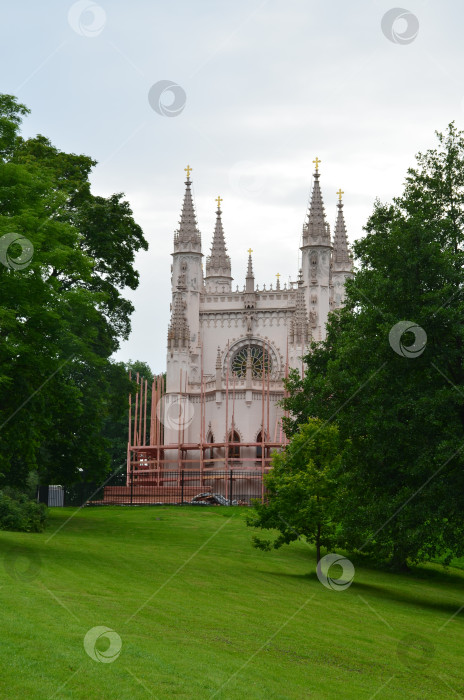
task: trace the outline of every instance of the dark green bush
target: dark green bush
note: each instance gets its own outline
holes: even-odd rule
[[[27,495],[5,487],[0,493],[0,530],[4,530],[30,532],[42,532],[45,528],[47,517],[47,507],[29,499]]]

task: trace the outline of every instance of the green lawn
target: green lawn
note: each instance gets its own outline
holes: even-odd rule
[[[46,534],[1,533],[0,599],[2,615],[0,642],[0,699],[144,700],[150,698],[282,699],[286,698],[421,699],[464,697],[464,611],[450,619],[464,603],[464,572],[458,568],[425,567],[401,576],[358,565],[352,586],[343,591],[329,591],[316,579],[314,552],[301,542],[268,554],[250,547],[251,531],[244,526],[245,509],[177,507],[84,508],[67,522],[74,509],[53,509]],[[87,631],[96,626],[108,626],[122,638],[121,654],[111,663],[99,663],[88,656],[82,644]],[[408,644],[413,635],[424,641],[424,654]],[[105,652],[105,641],[99,640],[96,649]],[[29,578],[22,572],[31,566]]]

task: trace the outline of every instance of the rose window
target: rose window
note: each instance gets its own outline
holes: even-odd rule
[[[231,367],[233,374],[241,378],[246,378],[246,372],[248,355],[248,351],[250,353],[252,374],[252,378],[261,378],[263,375],[263,367],[266,374],[272,372],[272,364],[270,355],[268,351],[259,345],[248,345],[238,350],[232,357]]]

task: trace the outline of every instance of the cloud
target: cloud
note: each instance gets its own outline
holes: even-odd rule
[[[460,73],[464,51],[460,35],[464,9],[450,0],[410,8],[420,21],[418,37],[406,46],[391,43],[381,31],[381,17],[391,6],[355,1],[350,3],[286,2],[282,0],[226,3],[179,1],[174,5],[139,0],[129,3],[119,0],[105,5],[106,23],[99,36],[90,38],[76,34],[67,23],[67,6],[58,0],[50,0],[45,13],[40,5],[29,7],[26,22],[20,4],[10,3],[3,9],[3,25],[16,29],[4,35],[2,48],[6,57],[15,55],[15,61],[2,61],[3,91],[13,92],[23,83],[19,96],[33,111],[25,126],[25,134],[44,133],[62,150],[90,155],[100,161],[91,178],[96,194],[124,191],[150,243],[150,250],[136,257],[142,280],[138,291],[128,294],[136,305],[132,334],[116,357],[145,359],[157,372],[165,369],[165,342],[169,315],[172,236],[177,225],[183,196],[184,166],[193,165],[193,182],[204,253],[208,254],[214,223],[214,199],[219,193],[224,199],[224,226],[237,283],[243,283],[247,247],[252,246],[257,281],[271,283],[278,271],[284,276],[297,274],[299,240],[311,185],[312,161],[317,154],[322,159],[321,180],[328,219],[333,229],[337,188],[345,190],[345,213],[350,241],[359,238],[376,196],[385,201],[400,193],[407,168],[414,163],[414,153],[434,145],[434,129],[442,129],[455,117],[462,127],[464,93]],[[169,118],[155,113],[147,102],[150,86],[163,79],[175,82],[186,91],[186,106],[178,116]],[[231,179],[231,173],[237,173],[248,162],[248,185],[243,188]]]

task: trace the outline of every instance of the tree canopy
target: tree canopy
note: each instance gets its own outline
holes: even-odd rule
[[[0,454],[0,472],[7,483],[22,484],[30,470],[38,470],[44,481],[67,482],[83,476],[99,478],[108,470],[111,460],[108,442],[102,431],[109,417],[118,420],[127,408],[127,394],[131,388],[125,366],[110,359],[130,330],[131,303],[124,295],[124,288],[136,289],[139,278],[134,262],[136,252],[149,248],[140,226],[135,222],[129,205],[121,193],[105,198],[91,194],[89,175],[96,162],[87,156],[61,152],[44,135],[25,140],[20,134],[21,120],[29,111],[12,96],[0,94],[0,254],[3,246],[3,263],[0,267],[0,436],[3,448]],[[24,239],[33,245],[31,260],[19,269],[14,262],[21,256]],[[8,245],[8,232],[24,237]]]
[[[464,214],[464,136],[452,123],[445,134],[437,133],[438,147],[418,154],[416,166],[408,171],[403,194],[387,205],[377,201],[365,228],[366,236],[353,245],[358,267],[353,279],[346,282],[346,307],[331,314],[324,343],[314,343],[306,359],[305,377],[302,381],[294,371],[288,381],[289,398],[283,402],[291,414],[285,425],[290,436],[311,416],[338,423],[341,438],[351,443],[344,457],[337,501],[337,519],[342,525],[345,546],[392,559],[396,565],[446,555],[463,555],[464,421],[464,272],[463,268]]]
[[[331,547],[335,541],[335,523],[333,519],[333,505],[336,495],[336,483],[341,463],[340,441],[337,427],[311,417],[308,422],[299,426],[287,448],[282,452],[273,454],[271,471],[265,476],[266,492],[266,502],[255,501],[254,512],[247,518],[247,525],[257,528],[275,530],[280,533],[273,542],[254,535],[253,540],[255,547],[268,550],[272,547],[277,548],[304,536],[307,542],[316,544],[317,562],[320,558],[321,547]]]

